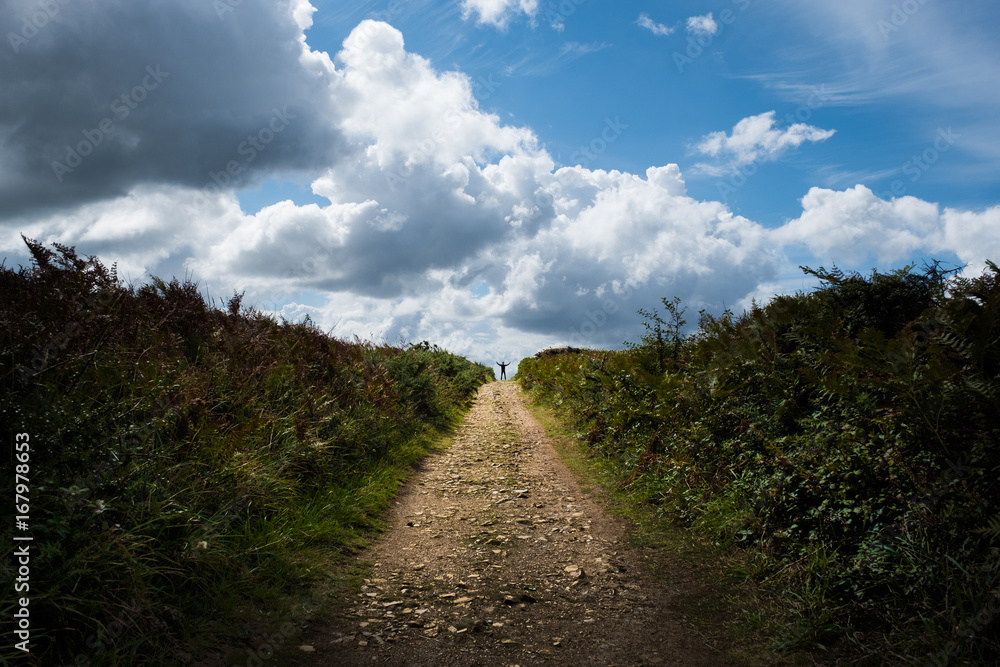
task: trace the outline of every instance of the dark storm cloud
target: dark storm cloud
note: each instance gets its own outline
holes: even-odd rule
[[[120,2],[109,0],[15,0],[0,7],[0,117],[0,218],[53,208],[68,208],[94,200],[120,196],[141,182],[201,187],[249,182],[257,175],[283,169],[311,169],[327,165],[343,145],[331,117],[329,73],[313,59],[307,66],[301,62],[300,29],[286,5],[265,0],[214,3],[203,0]]]

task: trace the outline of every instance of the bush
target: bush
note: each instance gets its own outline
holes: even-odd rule
[[[728,545],[759,554],[759,580],[783,580],[801,599],[807,589],[823,599],[822,623],[844,633],[866,631],[868,637],[887,636],[895,656],[947,652],[966,660],[991,661],[1000,658],[1000,624],[991,620],[1000,609],[1000,269],[992,262],[984,275],[973,278],[950,277],[935,264],[920,272],[909,270],[869,276],[806,270],[822,280],[816,292],[776,298],[743,314],[702,315],[698,332],[685,338],[654,312],[639,311],[650,319],[645,335],[630,350],[526,359],[519,364],[518,381],[540,397],[571,412],[591,446],[622,468],[624,476],[670,519]],[[825,642],[830,632],[797,628],[785,646]],[[679,302],[663,300],[673,323],[680,319]],[[886,648],[871,640],[865,645],[873,655]]]
[[[406,349],[333,339],[308,322],[292,325],[243,306],[236,294],[220,309],[207,304],[194,283],[154,279],[142,287],[127,287],[95,258],[80,258],[72,248],[27,242],[33,261],[30,267],[0,269],[0,317],[2,329],[0,428],[4,442],[14,443],[16,432],[30,435],[31,624],[33,653],[47,665],[82,659],[90,664],[163,663],[200,632],[222,630],[240,609],[272,608],[320,575],[319,565],[350,553],[379,521],[394,490],[415,461],[428,452],[434,436],[453,422],[481,384],[493,378],[490,368],[424,345]],[[4,621],[5,659],[14,643],[11,627]],[[13,479],[12,457],[2,458],[4,479]],[[14,544],[7,526],[3,544]]]

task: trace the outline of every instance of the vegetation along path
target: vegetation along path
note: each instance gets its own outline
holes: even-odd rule
[[[373,561],[372,573],[354,602],[309,640],[315,652],[307,655],[315,665],[536,665],[719,665],[724,663],[671,608],[672,592],[654,584],[624,539],[624,521],[606,514],[582,489],[552,447],[541,426],[527,410],[518,386],[510,381],[485,384],[448,449],[429,458],[398,498],[386,534],[364,557]]]

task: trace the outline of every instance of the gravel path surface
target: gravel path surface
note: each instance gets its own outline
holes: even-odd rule
[[[305,656],[310,665],[528,666],[533,665],[725,665],[671,607],[672,592],[650,582],[638,555],[624,540],[625,521],[611,516],[581,491],[576,479],[551,446],[541,426],[527,410],[519,387],[509,380],[484,385],[449,449],[428,459],[398,497],[386,534],[362,557],[375,565],[355,603],[308,641],[316,651]]]

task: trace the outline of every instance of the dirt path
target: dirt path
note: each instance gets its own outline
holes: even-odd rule
[[[556,665],[725,665],[670,609],[671,593],[649,582],[638,559],[623,540],[624,524],[581,493],[580,486],[553,449],[541,427],[525,407],[518,387],[511,381],[485,384],[449,449],[430,458],[398,498],[387,533],[364,557],[374,563],[374,570],[352,608],[309,640],[316,652],[310,655],[312,665],[525,666],[546,663]]]

